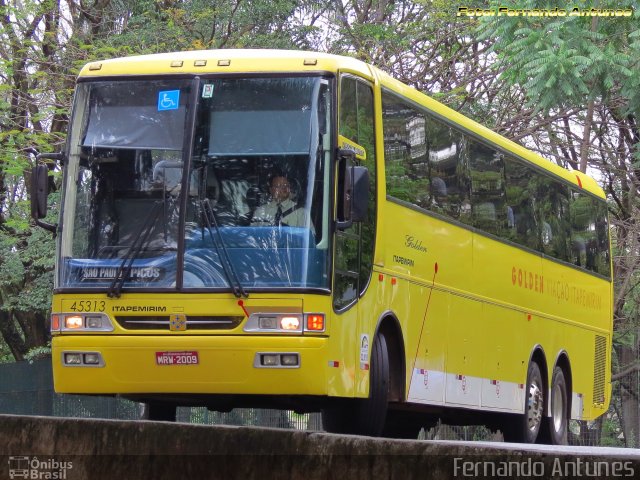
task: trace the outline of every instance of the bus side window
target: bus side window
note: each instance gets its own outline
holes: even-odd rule
[[[471,140],[469,144],[470,170],[472,189],[472,207],[473,225],[486,232],[502,236],[507,223],[507,211],[505,203],[504,163],[502,154],[478,142]]]
[[[390,93],[383,92],[382,98],[383,118],[383,130],[385,150],[386,185],[388,195],[426,209],[430,202],[429,172],[426,139],[426,123],[424,114],[414,107],[400,100]]]
[[[577,191],[572,191],[570,203],[571,235],[571,255],[570,262],[585,269],[609,276],[610,262],[608,255],[608,227],[606,206],[588,195]]]
[[[432,116],[427,116],[427,147],[431,185],[429,209],[437,213],[443,214],[466,223],[470,223],[468,217],[469,191],[467,142],[465,138],[460,132]]]
[[[508,239],[526,247],[541,251],[541,236],[534,208],[534,190],[532,186],[532,180],[536,174],[532,169],[509,157],[506,157],[505,166],[506,189],[505,196],[506,203],[511,210],[513,218],[513,226],[505,231],[503,236]]]

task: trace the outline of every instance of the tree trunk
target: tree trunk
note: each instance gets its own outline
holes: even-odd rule
[[[640,444],[640,406],[638,400],[639,385],[638,378],[638,372],[633,371],[619,380],[620,384],[621,398],[621,427],[623,431],[625,444],[628,447],[637,448]],[[618,346],[616,350],[618,354],[618,362],[622,369],[629,365],[633,364],[637,361],[638,355],[637,348],[625,346]]]

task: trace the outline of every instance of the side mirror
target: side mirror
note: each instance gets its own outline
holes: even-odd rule
[[[38,162],[43,159],[52,159],[61,160],[63,155],[58,153],[50,154],[38,154],[35,160],[39,163],[31,170],[31,215],[37,225],[55,234],[57,229],[57,225],[47,223],[40,220],[46,217],[47,211],[47,199],[49,192],[49,168],[45,165]]]
[[[340,149],[338,152],[338,189],[337,228],[343,230],[352,226],[353,222],[365,221],[367,214],[369,195],[369,175],[366,167],[353,165],[356,157],[355,153],[350,150]]]
[[[47,212],[48,182],[48,167],[45,165],[36,165],[31,172],[31,215],[35,220],[39,220],[45,217]]]

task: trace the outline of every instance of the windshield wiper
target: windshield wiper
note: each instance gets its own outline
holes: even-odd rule
[[[120,297],[122,288],[133,263],[147,242],[156,220],[158,218],[163,202],[156,201],[141,227],[138,231],[131,245],[124,256],[122,261],[110,286],[107,295],[110,298],[116,298]]]
[[[215,214],[208,198],[201,201],[201,207],[203,212],[203,216],[210,236],[213,244],[220,259],[224,274],[231,288],[234,295],[239,298],[242,297],[248,298],[248,294],[244,289],[230,258],[216,218]],[[217,241],[212,231],[212,225],[217,233],[218,240]]]

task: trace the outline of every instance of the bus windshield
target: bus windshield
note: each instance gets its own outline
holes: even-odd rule
[[[330,135],[330,80],[318,77],[218,78],[197,80],[91,81],[78,86],[70,136],[58,281],[59,288],[118,288],[215,289],[237,292],[279,288],[328,288],[329,243],[328,238]]]

